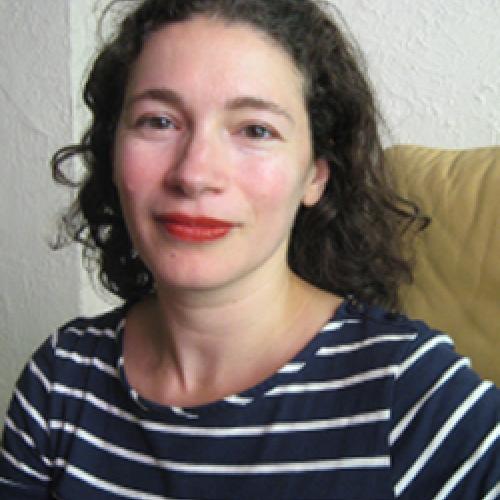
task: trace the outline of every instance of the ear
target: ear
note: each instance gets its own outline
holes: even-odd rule
[[[319,158],[311,165],[303,197],[302,198],[302,202],[305,206],[310,207],[316,204],[320,199],[323,194],[327,182],[328,182],[330,175],[330,171],[328,161],[322,158]]]

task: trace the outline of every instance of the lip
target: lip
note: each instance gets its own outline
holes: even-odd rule
[[[225,237],[236,224],[227,221],[205,216],[195,216],[179,213],[169,213],[157,218],[170,236],[183,241],[199,243],[214,241]]]

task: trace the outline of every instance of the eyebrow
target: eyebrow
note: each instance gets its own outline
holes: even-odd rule
[[[237,110],[246,108],[250,108],[268,111],[275,114],[283,116],[292,123],[296,123],[291,114],[274,102],[260,98],[249,96],[243,96],[230,100],[224,107],[229,110]],[[126,108],[131,106],[137,102],[144,100],[151,100],[158,101],[173,105],[182,109],[186,108],[184,101],[178,93],[172,90],[163,88],[151,88],[137,94],[126,100],[125,105]]]
[[[288,119],[291,123],[295,123],[293,117],[284,109],[272,101],[268,101],[263,99],[249,96],[242,96],[229,101],[225,108],[232,110],[236,110],[244,108],[250,108],[262,110],[266,111],[283,116]]]
[[[132,96],[125,101],[125,107],[129,107],[137,102],[145,100],[150,100],[163,102],[168,104],[172,104],[178,107],[183,108],[185,107],[182,98],[174,91],[168,89],[160,88],[151,88],[139,93]]]

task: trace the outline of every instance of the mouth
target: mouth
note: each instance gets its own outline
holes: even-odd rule
[[[182,241],[198,243],[214,241],[225,237],[236,224],[230,222],[213,218],[201,216],[192,216],[184,214],[172,213],[159,217],[158,220],[170,236],[174,238]]]

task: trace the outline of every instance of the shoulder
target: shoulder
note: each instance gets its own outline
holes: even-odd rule
[[[56,354],[63,355],[64,352],[73,350],[82,354],[89,354],[114,348],[118,339],[125,320],[125,309],[121,307],[94,317],[78,317],[68,322],[59,328],[50,338],[50,343]]]
[[[392,400],[390,407],[391,416],[388,443],[390,447],[395,496],[400,497],[423,498],[427,495],[443,498],[452,491],[460,498],[478,498],[494,490],[500,479],[499,449],[500,419],[500,393],[491,382],[481,380],[471,368],[469,360],[461,356],[455,351],[452,339],[446,334],[431,328],[423,322],[412,320],[403,315],[390,314],[380,309],[368,307],[351,315],[357,318],[360,342],[378,342],[386,347],[378,352],[378,358],[386,356],[386,362],[393,368]]]
[[[117,358],[119,354],[119,336],[124,320],[124,308],[118,308],[111,311],[95,317],[78,317],[68,322],[59,328],[36,350],[31,359],[27,364],[19,381],[22,390],[25,384],[31,384],[30,380],[35,379],[44,388],[46,392],[51,393],[55,385],[61,383],[68,383],[73,379],[82,379],[83,372],[97,369],[116,377]]]
[[[452,339],[447,333],[436,330],[419,320],[413,320],[401,314],[393,314],[376,307],[364,306],[357,310],[348,311],[347,317],[354,323],[352,330],[360,345],[380,345],[375,354],[378,363],[384,360],[387,365],[392,367],[394,382],[393,395],[395,413],[409,407],[420,397],[429,397],[447,394],[441,404],[443,408],[452,405],[450,394],[455,394],[458,399],[467,397],[468,391],[491,392],[498,405],[499,397],[498,392],[491,382],[483,381],[473,370],[469,359],[457,353]]]
[[[439,371],[443,366],[457,358],[452,339],[445,333],[433,329],[421,321],[413,320],[402,314],[392,313],[376,306],[356,305],[346,302],[328,327],[338,329],[337,343],[342,344],[339,348],[354,354],[353,360],[358,358],[359,362],[369,367],[371,364],[390,367],[395,379],[399,379],[406,372],[413,368],[423,366],[419,362],[425,364],[427,371],[435,369]],[[463,364],[467,365],[468,361],[464,359]]]

